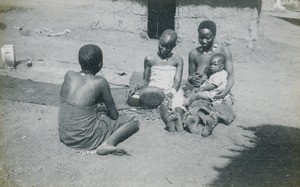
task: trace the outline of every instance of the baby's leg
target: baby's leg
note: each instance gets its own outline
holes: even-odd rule
[[[193,102],[197,100],[202,99],[210,101],[210,99],[205,92],[199,91],[195,93],[194,93],[184,101],[184,106],[188,106],[193,103]]]
[[[190,101],[191,99],[190,98],[196,93],[190,93],[192,94],[188,96],[188,97],[184,99],[183,104],[184,107],[188,107],[191,103]]]
[[[193,96],[199,89],[200,88],[195,88],[189,92],[186,96],[186,97],[183,102],[183,106],[186,107],[187,107],[191,104],[190,100],[191,96],[192,98]]]

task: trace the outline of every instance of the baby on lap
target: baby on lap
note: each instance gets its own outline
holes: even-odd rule
[[[219,91],[224,89],[226,87],[227,81],[227,73],[224,69],[224,64],[226,60],[225,56],[221,54],[215,54],[215,55],[211,57],[210,61],[209,66],[206,72],[206,76],[210,78],[206,79],[205,79],[199,88],[195,88],[193,89],[191,94],[184,101],[183,106],[187,107],[192,103],[197,100],[202,99],[215,103],[220,103],[228,98],[228,94],[224,99],[214,99],[214,97]]]

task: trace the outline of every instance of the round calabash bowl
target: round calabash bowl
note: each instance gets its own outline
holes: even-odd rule
[[[134,94],[129,96],[128,95],[127,102],[128,105],[137,107],[140,106],[140,100],[139,102],[140,96],[138,94]]]
[[[140,91],[140,95],[139,102],[142,107],[151,108],[156,108],[160,105],[161,105],[165,98],[165,95],[162,89],[158,88],[159,87],[147,86],[149,87],[142,88]]]

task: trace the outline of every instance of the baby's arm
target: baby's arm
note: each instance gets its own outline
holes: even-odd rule
[[[200,86],[200,91],[209,91],[214,89],[217,88],[217,85],[216,85],[212,83],[206,82],[207,83],[203,86]]]

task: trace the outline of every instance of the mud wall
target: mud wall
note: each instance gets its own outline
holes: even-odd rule
[[[200,22],[207,19],[215,21],[218,27],[217,38],[225,42],[229,43],[237,39],[253,40],[258,38],[258,27],[259,15],[261,7],[261,0],[176,0],[177,5],[176,9],[175,24],[175,29],[178,33],[180,40],[185,41],[197,41],[197,29]],[[143,34],[147,33],[148,9],[146,0],[102,0],[100,1],[95,1],[93,18],[94,22],[94,28],[99,28],[104,29]]]
[[[262,6],[263,10],[270,10],[274,9],[275,1],[276,0],[262,0]],[[300,5],[300,0],[281,0],[281,5],[286,6],[287,6],[287,7],[292,5],[293,6],[299,7]]]
[[[247,41],[254,40],[258,39],[259,19],[259,11],[257,8],[249,7],[215,7],[208,5],[198,5],[198,6],[186,4],[184,0],[180,0],[177,7],[176,26],[178,34],[182,40],[186,40],[197,41],[197,30],[200,22],[204,20],[212,20],[216,23],[217,27],[217,39],[219,39],[223,42],[231,43],[235,40],[243,39]]]
[[[146,4],[141,1],[135,0],[137,1],[119,0],[102,0],[95,2],[93,20],[94,18],[94,27],[109,30],[114,30],[133,33],[142,33],[147,32],[147,8]]]

